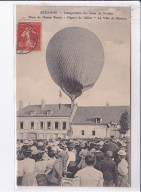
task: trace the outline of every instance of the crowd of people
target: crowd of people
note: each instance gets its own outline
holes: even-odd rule
[[[130,144],[130,139],[126,137],[117,139],[115,138],[104,138],[82,139],[76,139],[72,138],[68,139],[63,139],[59,138],[55,140],[51,139],[47,141],[48,140],[17,140],[17,185],[20,186],[83,186],[87,187],[89,186],[94,187],[98,186],[99,187],[105,186],[106,187],[126,187],[130,186]]]

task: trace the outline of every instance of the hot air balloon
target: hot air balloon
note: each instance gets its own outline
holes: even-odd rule
[[[87,90],[93,86],[96,82],[102,70],[104,63],[104,52],[103,47],[99,39],[94,33],[87,29],[79,27],[67,27],[57,32],[50,40],[47,47],[46,56],[47,63],[48,69],[52,78],[57,85],[69,96],[72,102],[83,93],[83,91]]]

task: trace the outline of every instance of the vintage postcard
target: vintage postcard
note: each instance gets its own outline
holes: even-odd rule
[[[130,132],[131,126],[130,122],[131,108],[131,90],[131,59],[130,55],[131,51],[131,11],[130,7],[82,6],[57,6],[23,5],[16,5],[16,12],[16,111],[16,140],[17,166],[16,180],[18,186],[66,186],[89,187],[131,187],[131,136]]]

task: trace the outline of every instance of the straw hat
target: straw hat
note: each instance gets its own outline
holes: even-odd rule
[[[36,155],[37,154],[41,152],[38,150],[33,150],[31,153],[31,154]]]
[[[126,144],[124,143],[123,142],[122,147],[126,147]]]
[[[127,153],[123,150],[119,150],[118,155],[122,156],[126,156]]]
[[[29,145],[29,141],[28,140],[24,140],[24,145]]]
[[[99,150],[95,150],[95,154],[96,153],[102,152]]]
[[[102,142],[101,140],[98,144],[101,146],[105,145],[104,144],[103,140]]]
[[[37,149],[35,150],[33,150],[31,154],[35,155],[39,153],[44,153],[44,151],[41,151]]]
[[[39,146],[43,146],[45,144],[43,142],[39,142],[38,145]]]
[[[33,151],[37,150],[37,147],[36,146],[32,146],[30,149]]]
[[[53,146],[53,143],[51,142],[47,144],[49,145],[47,146]]]
[[[30,148],[32,152],[31,154],[35,154],[34,155],[39,153],[42,152],[38,150],[36,146],[33,146]]]
[[[27,140],[29,141],[29,145],[33,145],[33,140]]]
[[[79,145],[81,144],[77,141],[76,140],[75,145]]]
[[[89,151],[91,152],[92,152],[92,153],[96,151],[95,148],[93,148]]]

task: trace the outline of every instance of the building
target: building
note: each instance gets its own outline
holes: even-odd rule
[[[32,140],[41,139],[47,139],[51,138],[55,139],[59,137],[61,138],[65,138],[69,135],[70,129],[70,121],[73,116],[75,108],[75,105],[73,110],[71,109],[71,105],[67,104],[65,104],[45,105],[45,103],[42,99],[41,105],[29,105],[23,108],[22,108],[20,103],[19,108],[20,108],[17,112],[17,138],[20,139],[34,139]]]
[[[70,104],[56,104],[46,105],[44,100],[42,100],[40,105],[30,105],[23,107],[22,101],[20,101],[19,108],[17,112],[17,139],[34,139],[32,140],[41,139],[47,139],[51,138],[55,139],[60,137],[61,138],[71,137],[78,138],[110,137],[120,137],[119,129],[120,127],[119,122],[121,114],[126,110],[130,112],[129,106],[114,106],[92,107],[79,107],[78,108],[76,104],[72,109]]]
[[[78,138],[87,138],[102,137],[100,138],[109,137],[119,137],[120,135],[119,131],[120,127],[120,120],[121,114],[127,110],[129,113],[130,111],[130,110],[129,106],[104,106],[100,107],[78,107],[73,118],[71,125],[71,129],[73,137]]]

